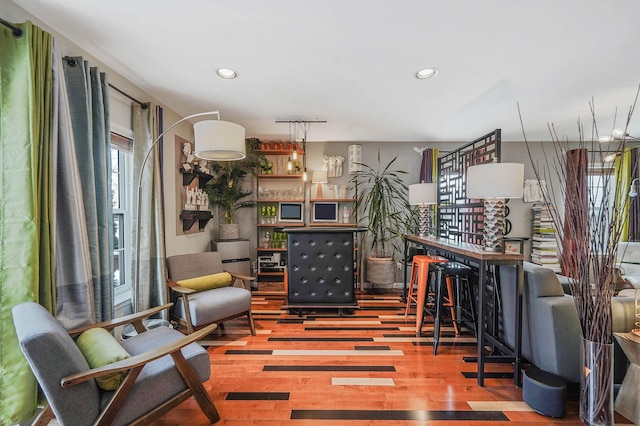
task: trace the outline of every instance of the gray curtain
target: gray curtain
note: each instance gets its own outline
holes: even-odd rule
[[[162,140],[155,146],[142,171],[144,158],[150,151],[157,135],[161,134],[161,124],[162,112],[161,108],[149,106],[145,108],[134,103],[133,110],[134,154],[134,184],[136,201],[134,205],[133,217],[137,218],[139,212],[139,222],[133,227],[134,237],[134,244],[139,239],[139,247],[133,247],[134,259],[134,310],[139,311],[163,304],[167,302],[165,255],[165,244],[161,162]]]
[[[109,125],[108,86],[106,74],[100,72],[96,67],[92,67],[80,57],[67,58],[63,61],[73,129],[73,135],[78,162],[90,254],[94,299],[95,321],[110,320],[113,316],[113,253],[114,241],[111,193],[111,177]],[[76,248],[67,247],[72,251]]]
[[[64,76],[63,60],[56,42],[54,40],[53,59],[53,134],[52,138],[54,171],[53,182],[53,198],[55,202],[55,228],[56,274],[56,316],[66,328],[70,329],[95,321],[94,296],[89,245],[80,177],[74,142],[66,82]]]

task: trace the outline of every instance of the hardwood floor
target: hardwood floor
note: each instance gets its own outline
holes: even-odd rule
[[[205,342],[211,355],[212,378],[205,384],[222,418],[216,425],[230,426],[249,425],[261,426],[284,425],[405,425],[532,424],[580,424],[577,402],[569,401],[565,418],[555,419],[536,414],[522,400],[522,389],[514,386],[511,364],[488,364],[484,387],[478,387],[476,379],[476,363],[463,361],[464,356],[477,356],[475,338],[467,331],[456,338],[450,325],[444,328],[436,357],[432,353],[431,324],[424,325],[422,339],[415,336],[415,316],[404,319],[404,306],[399,295],[384,296],[362,295],[358,296],[360,309],[342,317],[330,310],[291,315],[281,308],[283,299],[253,296],[253,309],[257,335],[252,337],[243,318],[228,322]],[[191,398],[158,421],[154,425],[207,425],[207,420]],[[616,416],[616,424],[630,423],[623,418]]]

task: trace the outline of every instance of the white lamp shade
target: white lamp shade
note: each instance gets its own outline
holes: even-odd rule
[[[217,120],[204,120],[194,123],[195,149],[195,155],[199,158],[216,161],[232,161],[244,159],[246,157],[245,138],[245,128],[237,124],[229,122]]]
[[[524,164],[516,163],[488,163],[479,165],[472,166],[467,169],[466,182],[467,198],[522,198],[523,194],[524,174]]]
[[[327,171],[313,171],[312,178],[312,183],[328,183],[328,178]]]
[[[438,189],[436,183],[421,183],[409,185],[408,197],[410,205],[414,205],[437,204]]]

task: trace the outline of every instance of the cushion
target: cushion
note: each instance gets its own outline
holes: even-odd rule
[[[229,286],[232,281],[232,276],[227,272],[213,274],[187,279],[177,281],[178,285],[197,291],[203,291],[218,288]]]
[[[89,364],[91,368],[95,368],[110,364],[130,357],[129,354],[108,331],[102,328],[95,328],[83,332],[77,339],[77,345]],[[123,371],[96,378],[99,387],[105,390],[116,390],[126,376],[127,372]]]

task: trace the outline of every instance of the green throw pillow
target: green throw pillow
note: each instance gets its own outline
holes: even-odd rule
[[[127,352],[111,334],[110,332],[102,328],[95,328],[83,332],[78,338],[76,342],[80,350],[92,369],[131,357]],[[100,377],[96,379],[98,386],[105,390],[116,390],[126,376],[127,372],[123,371]]]
[[[197,291],[201,291],[229,286],[232,281],[232,276],[227,272],[218,273],[194,278],[176,281],[178,285]]]

